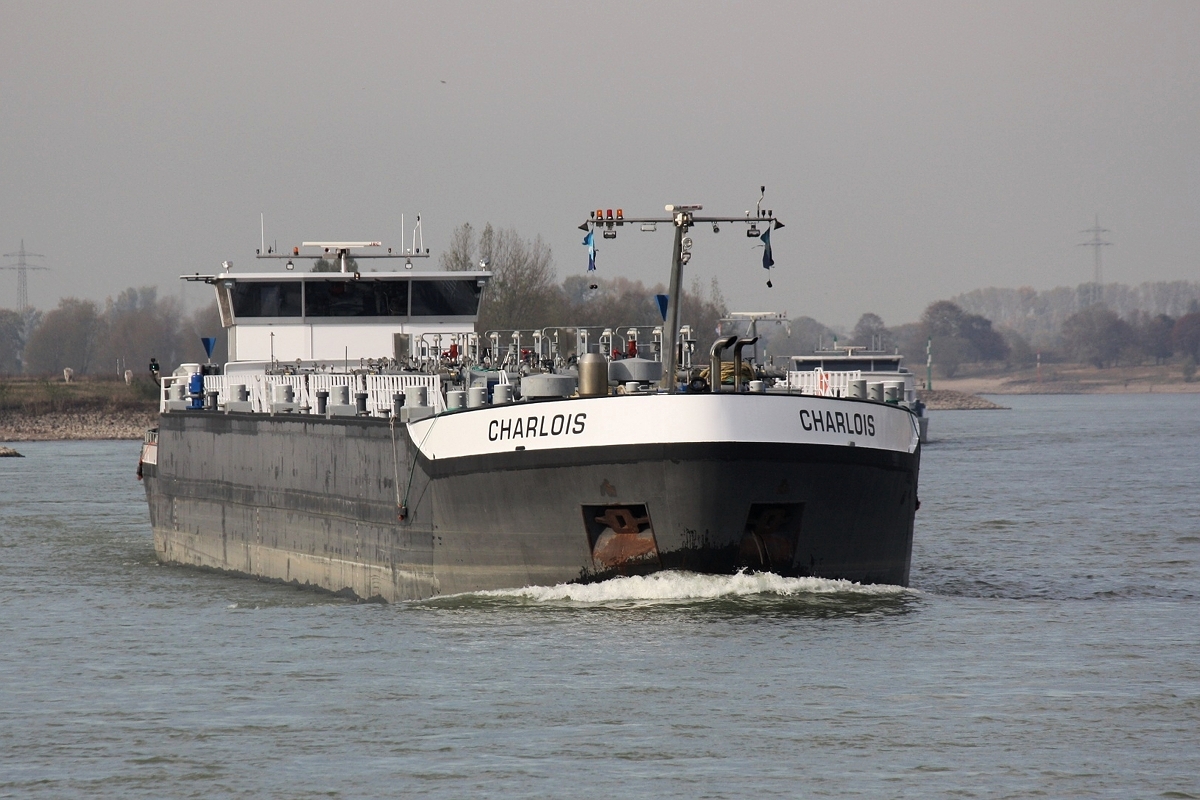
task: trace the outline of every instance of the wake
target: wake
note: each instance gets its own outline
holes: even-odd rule
[[[901,586],[864,584],[843,580],[815,578],[787,578],[771,573],[738,573],[734,575],[715,575],[676,571],[663,571],[648,575],[619,577],[591,584],[560,584],[552,586],[529,586],[512,589],[479,591],[470,595],[481,597],[522,599],[542,603],[569,602],[589,604],[636,601],[653,602],[671,602],[764,596],[794,597],[809,595],[844,595],[882,597],[912,594],[913,590]]]

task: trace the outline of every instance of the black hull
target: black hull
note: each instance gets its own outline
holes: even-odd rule
[[[478,590],[585,580],[668,568],[727,574],[744,568],[865,582],[907,585],[920,453],[813,444],[711,443],[630,445],[503,453],[430,461],[411,443],[405,426],[375,419],[298,418],[174,411],[161,417],[156,463],[142,466],[158,556],[163,561],[212,568],[391,601]]]

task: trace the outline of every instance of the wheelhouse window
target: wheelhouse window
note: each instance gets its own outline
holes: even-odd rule
[[[824,369],[830,371],[863,371],[865,372],[872,371],[873,364],[870,359],[858,360],[848,359],[843,361],[829,361],[823,363]]]
[[[301,286],[299,282],[266,282],[249,281],[235,283],[230,292],[235,317],[301,317]]]
[[[402,317],[408,314],[408,281],[348,280],[305,280],[305,315],[312,317],[370,317],[383,316]]]
[[[481,289],[476,279],[468,280],[413,280],[411,315],[415,317],[422,316],[474,316],[477,312],[480,299]]]

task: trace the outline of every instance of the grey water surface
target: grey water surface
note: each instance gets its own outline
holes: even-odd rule
[[[923,460],[911,591],[804,586],[752,593],[731,584],[723,597],[700,599],[700,578],[675,574],[649,599],[614,581],[583,602],[547,592],[473,595],[389,606],[360,604],[294,588],[156,564],[141,486],[134,477],[139,445],[134,442],[22,443],[25,459],[0,459],[0,796],[35,797],[728,797],[1200,797],[1200,394],[999,398],[1011,411],[936,412]]]

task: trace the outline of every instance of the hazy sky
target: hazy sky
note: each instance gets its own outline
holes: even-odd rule
[[[22,238],[54,271],[30,273],[30,302],[47,309],[65,294],[101,300],[127,286],[153,284],[176,293],[179,273],[215,270],[224,258],[251,269],[263,212],[269,239],[287,247],[306,239],[376,239],[399,246],[401,217],[423,213],[426,244],[437,254],[461,221],[510,226],[551,243],[560,278],[587,267],[578,224],[597,206],[655,215],[668,203],[703,203],[707,212],[742,214],[767,184],[767,205],[788,224],[774,236],[774,290],[741,227],[697,231],[689,276],[718,277],[732,310],[784,310],[847,326],[867,310],[894,324],[914,320],[930,300],[986,285],[1052,287],[1091,279],[1091,253],[1077,244],[1096,213],[1116,244],[1104,250],[1106,281],[1200,280],[1200,2],[1176,2],[472,3],[15,3],[0,1],[0,249],[14,252]],[[600,275],[666,280],[670,233],[628,231],[599,247]],[[16,275],[0,271],[0,306],[16,306]],[[206,288],[187,289],[190,306],[209,301]]]

